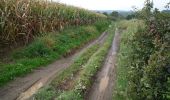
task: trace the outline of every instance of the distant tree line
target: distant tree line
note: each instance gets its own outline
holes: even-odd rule
[[[107,16],[108,16],[109,19],[115,20],[124,19],[125,17],[121,15],[118,11],[114,11],[110,13],[104,12],[102,13]]]

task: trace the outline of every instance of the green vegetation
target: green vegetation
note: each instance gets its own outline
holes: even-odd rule
[[[86,52],[85,52],[78,57],[76,59],[72,65],[68,68],[64,70],[63,71],[60,75],[59,73],[59,76],[58,76],[53,80],[52,85],[57,88],[58,87],[59,89],[59,85],[62,84],[63,81],[68,80],[68,78],[70,78],[74,77],[76,73],[80,70],[81,70],[84,65],[85,64],[86,64],[91,56],[92,55],[94,54],[99,47],[99,45],[97,44],[93,46],[92,47],[87,49]],[[70,77],[71,76],[73,77]]]
[[[32,43],[25,47],[20,50],[14,52],[13,57],[12,55],[13,62],[9,64],[3,64],[3,66],[0,70],[0,86],[4,85],[4,84],[18,76],[24,75],[30,72],[34,69],[41,66],[44,66],[61,57],[62,56],[64,56],[70,53],[76,49],[82,46],[89,41],[97,37],[108,27],[109,23],[108,21],[99,21],[92,25],[75,27],[71,27],[62,31],[63,32],[58,33],[52,32],[54,33],[48,33],[48,34],[41,37],[36,38]],[[96,30],[99,29],[100,27],[100,30]]]
[[[170,73],[169,72],[170,66],[169,68],[170,62],[170,33],[169,28],[170,24],[169,19],[170,21],[170,14],[168,13],[160,12],[156,7],[153,11],[153,2],[150,1],[152,0],[146,0],[145,5],[145,7],[140,11],[138,11],[138,18],[142,19],[144,23],[144,25],[140,25],[139,27],[132,26],[134,27],[130,29],[130,31],[127,29],[122,38],[121,49],[119,57],[118,68],[118,75],[117,80],[118,78],[117,90],[115,94],[117,99],[118,100],[130,99],[131,100],[169,100],[170,98],[170,90],[169,86],[170,82],[169,77]],[[123,68],[128,69],[127,71],[122,70]],[[126,76],[128,76],[126,78],[122,78]],[[132,30],[136,30],[137,31],[132,31]]]
[[[4,85],[8,82],[16,77],[22,76],[41,66],[45,66],[62,57],[70,55],[77,49],[96,38],[104,31],[105,31],[110,23],[110,19],[119,21],[117,25],[120,30],[123,30],[122,35],[119,56],[118,54],[115,90],[113,94],[113,99],[118,100],[170,100],[170,23],[170,14],[166,11],[159,11],[157,8],[153,9],[153,2],[150,0],[145,0],[145,6],[139,11],[137,11],[126,17],[129,21],[121,19],[125,18],[115,11],[113,11],[110,15],[104,12],[103,14],[95,13],[84,9],[68,6],[47,0],[0,0],[0,56],[8,58],[7,60],[0,60],[0,86]],[[108,31],[109,35],[105,42],[101,45],[97,44],[89,48],[79,56],[77,57],[72,65],[57,75],[57,76],[48,87],[42,89],[33,97],[37,100],[49,100],[53,99],[62,100],[83,100],[93,82],[93,77],[102,66],[105,57],[112,41],[115,26],[113,24]],[[2,54],[9,49],[9,55],[4,53],[4,54]],[[166,8],[168,8],[170,3],[168,3]]]
[[[102,66],[103,62],[112,42],[112,41],[114,30],[113,26],[108,30],[109,34],[109,35],[106,40],[102,47],[100,47],[97,51],[98,45],[93,46],[90,48],[85,52],[79,56],[69,68],[64,71],[59,75],[56,78],[48,88],[44,90],[43,88],[39,93],[35,95],[35,99],[38,100],[42,99],[42,94],[46,94],[44,95],[43,96],[44,98],[48,97],[50,99],[44,99],[45,100],[49,100],[53,98],[55,98],[58,100],[83,100],[85,94],[87,89],[91,86],[93,81],[92,80],[93,77]],[[73,82],[74,80],[74,83],[72,87],[66,90],[59,90],[59,86],[63,83],[60,81],[65,81],[72,77],[74,77],[76,71],[78,73],[78,77],[72,79]],[[50,92],[54,92],[57,94],[50,96],[48,93]],[[67,84],[69,84],[68,81]],[[54,90],[55,89],[57,90]]]
[[[167,100],[168,98],[169,92],[169,88],[168,83],[169,75],[168,71],[170,63],[169,64],[170,58],[170,52],[169,48],[170,44],[169,37],[170,37],[169,28],[170,23],[169,22],[170,14],[161,12],[157,9],[154,9],[152,13],[152,10],[153,4],[150,0],[146,0],[146,4],[145,6],[141,12],[141,17],[144,21],[146,26],[145,29],[141,28],[135,33],[131,42],[132,47],[136,47],[131,49],[133,54],[132,56],[133,60],[131,60],[130,68],[129,87],[129,92],[132,99],[144,100],[155,100],[153,99],[162,100]]]
[[[114,21],[119,20],[125,19],[126,13],[129,13],[127,12],[119,11],[115,11],[109,12],[111,11],[104,11],[106,12],[101,13],[105,15],[110,19]],[[99,13],[100,13],[100,12],[99,11]]]
[[[83,67],[88,61],[92,54],[93,55],[95,53],[99,46],[98,44],[95,45],[89,48],[75,59],[74,63],[69,67],[61,72],[62,73],[59,73],[57,77],[52,81],[51,86],[44,88],[38,93],[35,96],[36,100],[42,100],[41,98],[45,98],[43,100],[50,100],[55,97],[61,93],[59,92],[63,90],[60,90],[61,87],[60,86],[67,80],[71,80],[76,75],[78,71],[80,71]],[[49,95],[49,93],[56,93],[53,95]],[[73,80],[74,82],[75,85],[75,80]]]
[[[0,34],[1,32],[0,39],[0,47],[4,45],[6,46],[9,45],[13,46],[17,43],[26,43],[30,42],[35,36],[43,35],[41,34],[51,32],[61,30],[69,26],[88,25],[100,20],[106,20],[106,16],[83,9],[70,6],[68,6],[54,2],[46,0],[1,0],[0,3],[0,9],[1,13],[0,20]]]
[[[119,22],[118,23],[117,25],[119,29],[126,30],[122,32],[121,38],[120,51],[119,51],[117,63],[116,72],[116,84],[114,88],[113,100],[124,100],[128,99],[128,92],[127,94],[128,87],[128,83],[129,79],[128,81],[129,69],[129,65],[132,59],[132,58],[130,54],[132,53],[132,49],[131,45],[127,44],[127,42],[129,42],[133,37],[133,35],[137,32],[139,27],[144,27],[144,25],[142,21],[138,20],[134,19],[136,20],[131,20],[129,21],[123,20]]]

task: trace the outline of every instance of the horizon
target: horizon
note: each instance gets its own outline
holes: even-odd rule
[[[80,0],[82,1],[78,0],[53,0],[51,1],[62,3],[67,5],[76,6],[74,7],[79,7],[90,10],[114,10],[125,11],[129,11],[133,10],[132,7],[134,6],[138,8],[138,9],[142,9],[144,5],[144,1],[146,0],[128,0],[129,1],[127,2],[127,0],[119,0],[120,1],[114,0],[103,0],[99,1],[95,0]],[[153,0],[154,4],[154,8],[158,8],[160,10],[166,10],[166,8],[164,6],[170,1],[168,0]],[[121,2],[126,2],[128,3],[123,3]]]

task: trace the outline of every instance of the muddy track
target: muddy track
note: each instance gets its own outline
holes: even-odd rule
[[[10,82],[6,85],[5,86],[0,88],[0,100],[25,100],[32,96],[35,93],[42,87],[49,84],[54,78],[57,74],[58,73],[60,72],[71,65],[73,62],[76,56],[80,55],[82,53],[88,48],[98,43],[99,44],[103,43],[107,35],[107,34],[105,31],[99,38],[89,43],[82,48],[78,50],[72,55],[70,56],[65,58],[61,58],[61,59],[54,62],[46,67],[42,67],[35,70],[31,73],[23,77],[16,78],[16,79]]]
[[[85,99],[88,100],[112,100],[112,95],[114,86],[115,78],[115,71],[116,57],[119,49],[120,41],[120,33],[118,29],[116,29],[114,39],[112,43],[112,46],[108,54],[104,64],[102,68],[98,73],[96,76],[96,79],[91,89],[88,93]]]

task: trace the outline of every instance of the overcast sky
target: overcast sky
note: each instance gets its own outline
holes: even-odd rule
[[[79,7],[85,8],[91,10],[132,10],[132,6],[135,6],[140,9],[141,8],[143,7],[144,3],[145,0],[53,0],[51,1],[55,1],[67,4],[72,5]],[[160,9],[160,10],[164,9],[165,4],[168,2],[170,2],[170,0],[153,0],[154,2],[154,6]]]

